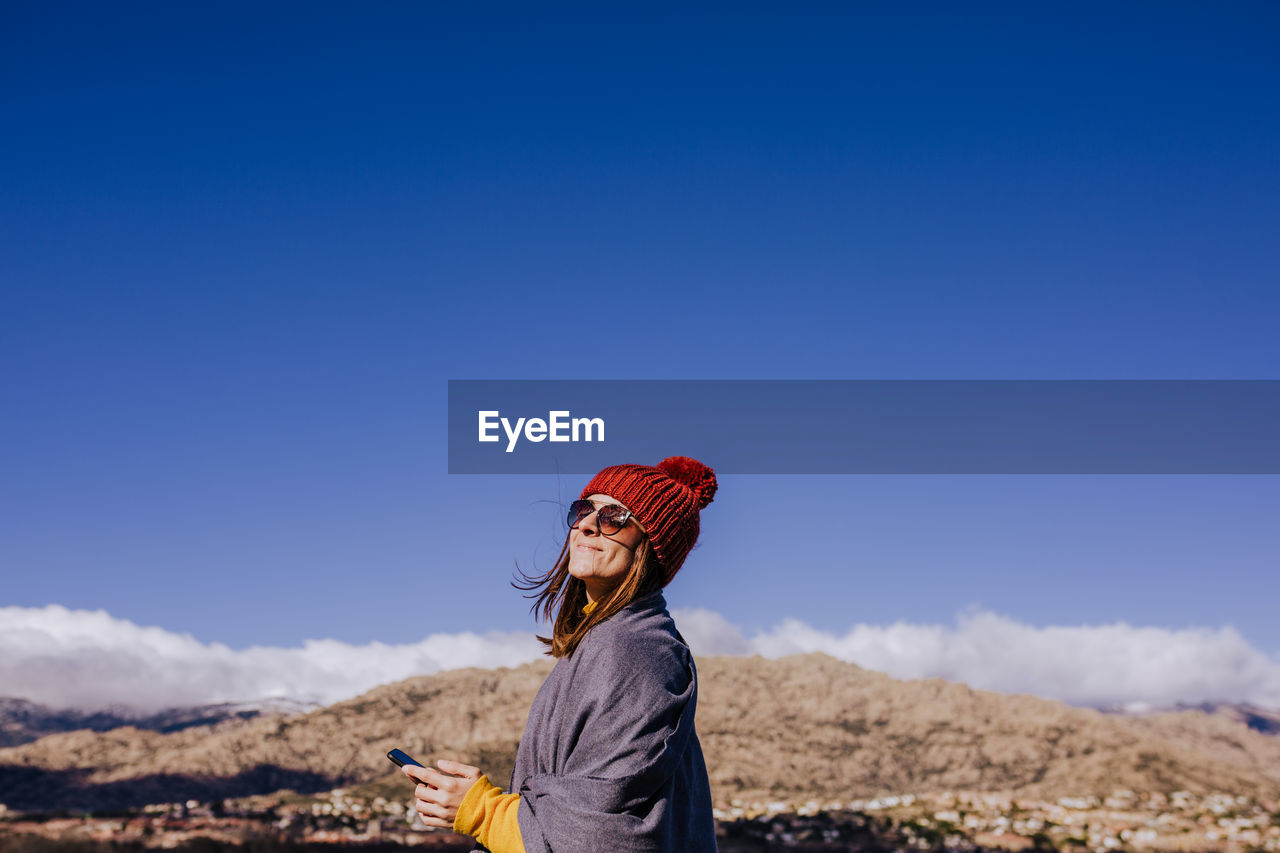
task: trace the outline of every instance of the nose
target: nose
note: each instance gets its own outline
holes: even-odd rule
[[[577,528],[582,534],[597,538],[600,534],[600,510],[591,510],[591,514],[583,517],[577,524]]]
[[[601,534],[598,523],[598,509],[595,509],[588,515],[582,518],[578,523],[578,528],[582,533],[595,536]]]

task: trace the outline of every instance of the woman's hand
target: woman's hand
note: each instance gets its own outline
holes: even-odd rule
[[[437,761],[440,769],[405,764],[401,769],[409,777],[419,783],[415,789],[416,800],[414,806],[424,825],[452,829],[460,805],[467,791],[483,773],[476,767],[444,759]]]

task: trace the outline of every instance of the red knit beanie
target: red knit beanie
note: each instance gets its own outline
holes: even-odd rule
[[[591,479],[580,496],[584,499],[593,494],[607,495],[622,503],[635,515],[647,532],[663,572],[663,587],[671,581],[695,543],[700,531],[699,512],[712,501],[717,489],[717,481],[711,468],[690,457],[674,456],[663,460],[656,467],[628,464],[607,467]]]

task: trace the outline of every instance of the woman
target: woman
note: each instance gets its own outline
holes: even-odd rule
[[[579,853],[583,851],[715,851],[716,845],[708,776],[694,725],[698,681],[690,651],[667,612],[662,590],[680,568],[699,535],[699,511],[711,502],[718,486],[712,469],[689,457],[670,457],[655,467],[628,464],[606,468],[594,477],[568,511],[569,534],[554,568],[521,588],[538,590],[534,607],[555,625],[551,637],[538,637],[558,661],[535,697],[517,754],[510,793],[503,793],[473,766],[440,760],[440,769],[406,766],[403,772],[418,781],[415,807],[425,825],[449,827],[473,837],[493,853]]]

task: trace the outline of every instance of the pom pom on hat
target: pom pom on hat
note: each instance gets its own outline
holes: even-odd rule
[[[608,495],[628,507],[646,530],[663,573],[663,585],[669,583],[681,566],[700,534],[699,512],[713,501],[718,485],[713,470],[698,460],[682,456],[671,456],[654,466],[631,464],[612,466],[601,471],[583,488],[582,499],[594,494]]]
[[[695,459],[683,456],[673,456],[665,459],[655,467],[666,473],[673,479],[689,488],[693,492],[699,511],[713,501],[718,486],[716,478],[712,469]]]

